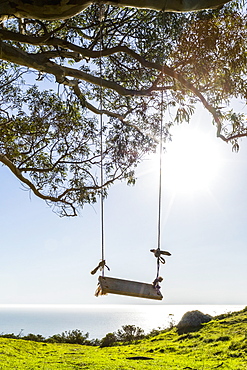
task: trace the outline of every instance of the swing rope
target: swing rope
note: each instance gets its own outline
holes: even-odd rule
[[[160,262],[163,262],[161,258],[160,259],[161,245],[161,225],[162,203],[162,170],[163,148],[163,123],[164,115],[163,111],[164,101],[164,93],[163,89],[164,81],[164,67],[163,69],[164,60],[163,55],[164,57],[164,9],[162,12],[162,32],[163,44],[162,57],[161,86],[161,94],[160,117],[160,121],[159,144],[159,178],[158,201],[158,220],[157,243],[157,249],[155,255],[157,258],[157,268],[156,281],[159,277],[160,266]]]
[[[102,73],[102,57],[103,41],[102,28],[104,16],[104,6],[105,5],[101,4],[99,10],[98,18],[100,23],[100,29],[99,33],[100,43],[100,55],[99,60],[100,76],[99,105],[100,117],[99,121],[100,137],[100,218],[101,240],[101,260],[96,268],[91,271],[91,274],[94,275],[98,270],[102,270],[102,277],[104,277],[105,267],[110,270],[106,264],[105,257],[105,243],[104,220],[104,191],[103,187],[104,183],[104,166],[103,159],[104,155],[103,150],[104,150],[103,145],[103,133],[104,129],[103,118],[103,96]]]
[[[159,176],[158,201],[158,219],[157,242],[157,249],[151,249],[150,251],[154,253],[154,255],[157,259],[157,271],[155,280],[153,282],[154,287],[159,291],[159,283],[164,279],[159,276],[160,270],[160,263],[165,264],[165,259],[160,255],[165,255],[170,256],[171,254],[169,252],[161,250],[161,236],[162,202],[162,175],[163,153],[163,128],[164,114],[163,110],[164,104],[164,92],[163,88],[164,84],[164,61],[162,57],[161,85],[161,94],[160,117],[160,121],[159,144]],[[162,36],[164,41],[164,31],[165,13],[163,9],[162,14],[162,25],[163,29]],[[165,52],[163,43],[163,56]]]
[[[160,122],[159,145],[159,175],[158,202],[158,219],[157,242],[157,249],[151,249],[150,251],[154,253],[154,255],[157,259],[157,271],[155,280],[153,281],[153,285],[156,289],[158,292],[160,288],[159,284],[163,279],[163,278],[159,276],[160,270],[160,262],[164,264],[165,262],[164,258],[160,255],[168,252],[161,251],[161,225],[162,203],[162,170],[163,148],[163,113],[164,93],[162,88],[161,90],[161,95],[160,118]],[[163,85],[163,71],[162,69],[161,81],[162,87]]]
[[[102,46],[103,41],[102,32],[102,20],[103,14],[102,16],[103,10],[102,5],[100,5],[99,15],[100,27],[100,56],[99,60],[100,72],[100,100],[99,104],[100,114],[100,190],[101,188],[100,193],[101,223],[101,262],[105,261],[104,257],[105,255],[105,245],[104,224],[104,206],[103,185],[104,180],[103,165],[103,115],[102,110],[103,106],[102,81],[102,52],[103,44]],[[104,276],[104,268],[105,262],[102,267],[102,276]]]
[[[159,147],[159,180],[158,201],[158,222],[157,243],[157,250],[156,254],[158,255],[157,260],[157,273],[156,278],[157,280],[159,276],[160,264],[160,260],[161,240],[161,223],[162,203],[162,169],[163,149],[163,143],[162,145],[163,139],[163,113],[164,93],[162,88],[161,93],[161,98],[160,119],[160,133],[159,142],[160,140]],[[163,85],[163,70],[162,72],[162,87]]]

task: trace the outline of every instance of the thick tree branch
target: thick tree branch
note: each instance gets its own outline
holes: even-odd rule
[[[57,82],[74,87],[78,82],[69,80],[65,77],[71,77],[75,79],[83,80],[92,84],[113,90],[123,96],[149,96],[152,92],[152,88],[137,90],[127,89],[116,83],[90,74],[80,70],[57,65],[55,62],[51,62],[45,55],[39,54],[29,54],[17,48],[0,41],[0,50],[2,59],[32,68],[44,72],[54,75]],[[204,106],[213,116],[218,128],[218,136],[221,137],[221,122],[216,109],[208,103],[204,96],[200,92],[191,82],[185,80],[183,76],[167,66],[147,61],[141,56],[132,50],[125,46],[120,46],[105,51],[105,55],[109,55],[118,52],[124,52],[137,60],[143,67],[155,69],[172,78],[179,82],[183,86],[192,92],[197,96]],[[94,57],[99,56],[99,52],[91,51]]]
[[[94,3],[124,7],[148,9],[151,9],[159,11],[172,12],[183,12],[206,9],[211,9],[220,7],[228,2],[230,0],[160,0],[110,0],[106,1],[96,0],[76,0],[72,1],[68,0],[62,0],[54,2],[47,0],[33,0],[31,3],[30,0],[0,0],[0,20],[9,17],[28,18],[52,20],[69,18],[81,12]]]

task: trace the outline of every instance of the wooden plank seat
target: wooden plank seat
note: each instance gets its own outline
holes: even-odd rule
[[[159,290],[155,288],[152,284],[145,283],[133,281],[114,278],[108,277],[99,276],[98,285],[95,296],[104,295],[108,293],[121,295],[137,297],[150,299],[161,300],[163,297]]]

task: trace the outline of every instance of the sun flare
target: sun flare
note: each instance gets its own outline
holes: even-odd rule
[[[164,184],[176,192],[187,193],[193,193],[208,189],[213,185],[220,167],[220,153],[218,140],[213,136],[193,128],[179,126],[173,136],[172,142],[168,144],[166,153],[164,154],[163,159]]]

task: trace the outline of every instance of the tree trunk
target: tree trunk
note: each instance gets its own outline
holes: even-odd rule
[[[0,19],[13,16],[21,18],[48,19],[46,20],[64,19],[69,18],[81,12],[90,5],[94,3],[103,3],[103,2],[99,0],[22,0],[0,0]],[[163,10],[167,12],[183,12],[197,10],[219,8],[230,0],[118,0],[111,0],[109,1],[105,1],[104,4],[109,5],[138,8],[151,9],[159,11]]]

